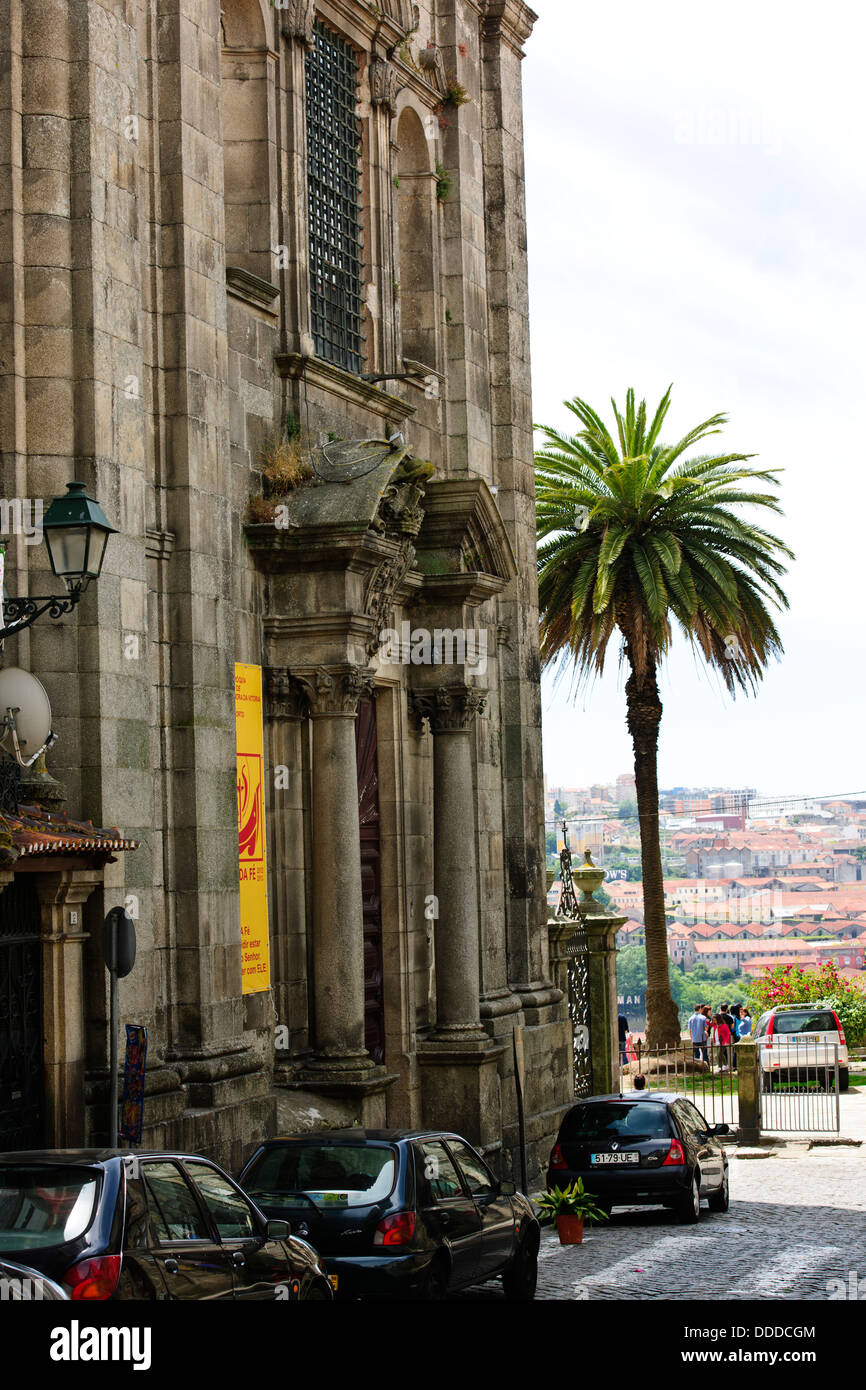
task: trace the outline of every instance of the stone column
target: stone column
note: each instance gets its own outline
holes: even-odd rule
[[[479,925],[472,755],[470,730],[473,719],[484,708],[485,695],[469,686],[441,687],[429,693],[413,693],[413,704],[419,716],[428,719],[433,738],[434,760],[434,892],[439,904],[435,928],[435,958],[437,1014],[436,1040],[454,1042],[487,1037],[480,1023]]]
[[[760,1113],[760,1072],[756,1043],[750,1039],[743,1039],[736,1047],[738,1090],[738,1136],[741,1144],[757,1144],[760,1139],[761,1118]]]
[[[288,1030],[288,1048],[279,1032],[275,1063],[288,1063],[290,1054],[304,1052],[308,1049],[307,940],[309,905],[305,886],[309,831],[308,769],[304,754],[309,706],[303,687],[292,678],[286,667],[267,667],[266,672],[266,709],[272,776],[268,783],[267,817],[271,871],[269,881],[273,964],[272,975],[277,1026]]]
[[[320,669],[294,673],[308,695],[312,724],[313,817],[312,826],[313,892],[314,1057],[306,1068],[305,1079],[341,1082],[363,1080],[384,1069],[375,1068],[364,1045],[364,982],[363,917],[355,730],[358,700],[372,691],[373,681],[369,673],[353,667]]]
[[[434,742],[433,792],[434,890],[439,905],[434,931],[437,1025],[431,1037],[417,1048],[422,1077],[422,1110],[424,1124],[454,1128],[476,1145],[499,1151],[502,1133],[502,1100],[498,1066],[505,1047],[494,1044],[480,1023],[479,925],[471,725],[484,703],[484,694],[471,687],[457,685],[411,694],[416,715],[428,719]]]

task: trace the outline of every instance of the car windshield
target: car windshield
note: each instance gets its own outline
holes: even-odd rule
[[[302,1197],[322,1208],[353,1207],[373,1204],[387,1197],[393,1187],[396,1169],[396,1151],[385,1145],[315,1144],[300,1142],[276,1145],[267,1149],[243,1179],[243,1186],[251,1195],[260,1199]]]
[[[569,1114],[563,1123],[561,1138],[566,1141],[625,1139],[633,1140],[669,1137],[671,1132],[666,1105],[658,1103],[602,1102],[577,1106]]]
[[[773,1033],[778,1034],[787,1034],[829,1032],[835,1032],[837,1027],[834,1016],[830,1012],[826,1011],[805,1011],[798,1013],[779,1013],[775,1015]]]
[[[60,1245],[76,1239],[86,1231],[93,1217],[98,1189],[98,1174],[95,1170],[71,1166],[37,1165],[0,1166],[0,1250],[19,1251]]]

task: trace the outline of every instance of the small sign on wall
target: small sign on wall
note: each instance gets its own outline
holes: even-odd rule
[[[262,678],[261,667],[247,664],[235,664],[237,784],[241,950],[242,954],[242,989],[244,994],[266,991],[270,986],[269,939],[265,819]]]

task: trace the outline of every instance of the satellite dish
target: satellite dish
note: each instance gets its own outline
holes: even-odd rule
[[[391,455],[398,456],[406,452],[402,434],[398,433],[386,440],[376,439],[348,441],[337,441],[323,445],[311,451],[310,460],[317,475],[327,482],[350,482],[373,471]]]
[[[7,667],[0,670],[0,725],[3,731],[0,740],[0,747],[23,767],[30,767],[42,752],[54,742],[56,737],[51,730],[51,710],[48,695],[40,681],[29,672],[17,667]]]

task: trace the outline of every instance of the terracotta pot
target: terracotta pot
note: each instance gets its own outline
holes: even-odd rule
[[[582,1244],[584,1225],[584,1217],[579,1215],[563,1213],[556,1216],[556,1222],[560,1243],[564,1245]]]

